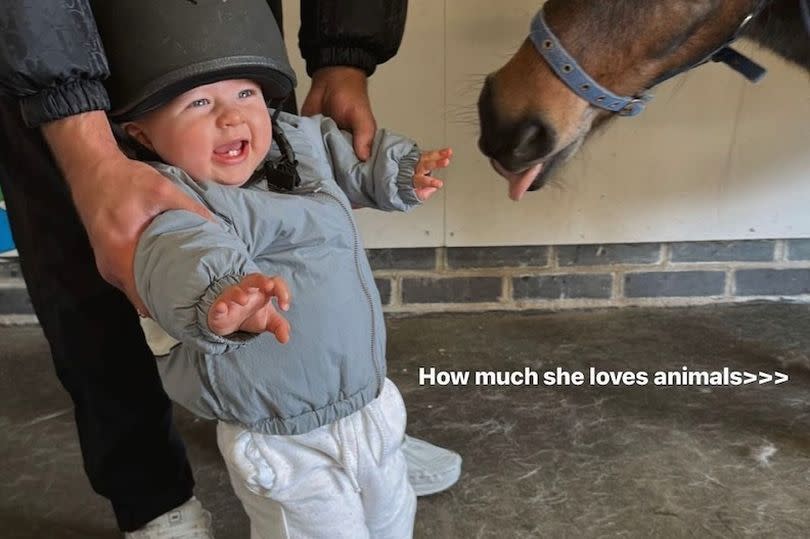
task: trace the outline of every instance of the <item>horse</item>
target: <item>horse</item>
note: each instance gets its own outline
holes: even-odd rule
[[[486,77],[478,102],[480,133],[478,146],[496,171],[510,182],[510,199],[519,200],[525,192],[540,189],[560,166],[575,154],[590,134],[617,116],[636,116],[652,97],[646,92],[662,82],[711,60],[726,63],[754,82],[763,76],[765,70],[729,46],[740,36],[749,37],[804,69],[810,70],[810,0],[548,0],[532,20],[530,35],[506,64]]]

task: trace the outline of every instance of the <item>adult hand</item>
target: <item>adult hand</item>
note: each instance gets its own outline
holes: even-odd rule
[[[317,70],[312,77],[312,84],[301,110],[302,115],[308,116],[322,114],[333,118],[339,127],[352,132],[354,151],[360,160],[365,161],[370,157],[373,140],[376,130],[376,121],[372,112],[367,89],[367,77],[364,71],[356,68],[344,66],[332,66]]]
[[[206,208],[189,197],[149,165],[129,159],[121,153],[113,136],[105,114],[99,110],[65,118],[43,126],[42,131],[70,187],[75,206],[88,235],[100,274],[106,281],[122,290],[140,313],[148,315],[148,310],[138,294],[135,285],[133,264],[136,245],[141,234],[155,216],[168,209],[181,209],[191,211],[209,219],[213,218]]]

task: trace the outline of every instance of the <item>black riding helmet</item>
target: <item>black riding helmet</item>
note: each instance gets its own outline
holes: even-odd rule
[[[267,0],[92,0],[93,12],[111,69],[111,76],[104,82],[111,100],[110,118],[117,122],[127,121],[160,107],[179,95],[195,87],[227,79],[251,79],[259,84],[267,102],[279,102],[291,93],[296,84],[296,78],[288,60],[284,43]]]

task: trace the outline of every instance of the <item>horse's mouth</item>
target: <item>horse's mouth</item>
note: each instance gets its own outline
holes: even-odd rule
[[[517,172],[513,172],[508,170],[495,159],[490,158],[490,162],[494,170],[509,182],[509,190],[508,195],[511,200],[516,201],[520,201],[526,192],[539,190],[545,185],[550,175],[565,158],[560,158],[562,154],[557,154],[545,160],[531,164]]]
[[[579,139],[555,154],[542,160],[530,164],[516,172],[512,172],[502,165],[495,158],[490,158],[490,163],[495,171],[509,182],[509,198],[516,202],[521,200],[526,192],[539,190],[545,185],[552,174],[560,165],[564,163],[579,149],[583,139]]]

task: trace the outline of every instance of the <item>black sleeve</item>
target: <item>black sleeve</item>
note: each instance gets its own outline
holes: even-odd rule
[[[301,0],[301,26],[299,34],[299,45],[310,77],[318,68],[341,65],[358,67],[370,75],[375,71],[376,67],[394,56],[398,50],[403,35],[407,11],[407,0]]]
[[[6,0],[0,13],[0,92],[19,98],[23,117],[27,125],[31,127],[91,110],[108,110],[109,100],[101,81],[109,75],[108,65],[88,0]]]

